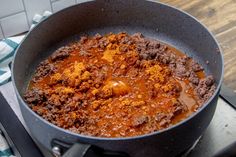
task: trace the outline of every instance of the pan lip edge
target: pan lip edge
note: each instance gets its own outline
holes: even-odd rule
[[[214,99],[219,98],[218,95],[221,85],[223,81],[224,69],[224,64],[223,53],[222,49],[219,44],[212,32],[208,30],[206,26],[203,24],[196,18],[190,14],[182,10],[172,6],[164,3],[151,0],[146,0],[146,2],[149,2],[161,5],[165,7],[169,7],[170,9],[174,9],[179,12],[188,16],[201,25],[209,34],[214,41],[216,45],[219,50],[221,61],[222,66],[221,67],[220,72],[221,70],[221,75],[216,89],[214,93],[202,106],[202,107],[188,117],[181,121],[176,124],[164,129],[160,130],[150,133],[137,136],[130,137],[126,137],[108,138],[104,137],[88,136],[80,134],[75,133],[65,129],[59,127],[47,121],[30,109],[28,105],[25,102],[19,92],[17,87],[15,83],[14,69],[15,65],[15,61],[17,53],[20,48],[22,43],[23,43],[33,30],[40,26],[40,24],[51,18],[53,16],[50,16],[41,21],[41,22],[28,32],[17,48],[13,58],[12,65],[11,76],[14,89],[16,93],[17,97],[22,105],[27,108],[30,112],[32,114],[42,121],[42,122],[59,131],[61,131],[73,136],[91,140],[112,141],[116,141],[137,140],[145,137],[149,137],[161,134],[161,133],[166,132],[178,127],[188,121],[194,117],[207,107],[213,100]],[[80,3],[73,6],[71,6],[55,13],[53,14],[58,14],[64,11],[81,4],[82,3]],[[90,2],[86,2],[84,3],[89,3],[94,1],[88,1]],[[218,104],[213,104],[216,105]]]

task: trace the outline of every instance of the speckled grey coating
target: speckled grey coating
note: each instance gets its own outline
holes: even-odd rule
[[[95,145],[109,150],[122,151],[129,153],[133,157],[152,157],[156,156],[161,157],[175,156],[190,146],[203,132],[209,124],[215,111],[218,96],[223,73],[223,61],[221,51],[216,41],[209,31],[194,18],[181,11],[169,6],[156,2],[136,0],[100,0],[84,3],[70,7],[53,15],[40,23],[30,32],[18,48],[13,65],[13,82],[24,119],[32,134],[37,140],[47,148],[51,150],[51,140],[55,138],[72,143],[77,142],[83,142]],[[216,80],[217,85],[217,89],[213,97],[197,112],[185,120],[176,125],[161,131],[150,134],[137,137],[127,138],[106,138],[90,137],[72,133],[63,129],[57,127],[47,122],[33,112],[22,99],[23,94],[31,77],[36,65],[49,55],[56,47],[68,41],[73,36],[81,34],[88,34],[116,32],[125,31],[131,34],[137,32],[142,32],[145,36],[154,38],[170,44],[189,55],[202,64],[208,73],[212,74]],[[209,61],[208,66],[205,61]]]

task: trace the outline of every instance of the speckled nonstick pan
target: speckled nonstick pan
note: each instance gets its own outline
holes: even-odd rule
[[[49,150],[65,156],[84,156],[88,152],[94,151],[103,156],[107,153],[115,154],[119,156],[125,156],[125,153],[132,157],[163,157],[176,156],[191,146],[202,134],[209,124],[214,114],[216,106],[223,73],[223,62],[221,50],[212,34],[198,21],[193,17],[175,8],[157,2],[136,0],[98,0],[76,5],[63,10],[51,16],[43,21],[30,31],[17,50],[12,69],[12,77],[17,96],[24,119],[31,133],[37,141],[39,141],[43,146]],[[109,138],[91,137],[73,133],[51,124],[33,112],[24,101],[22,97],[26,89],[28,83],[37,65],[58,47],[74,37],[71,36],[82,34],[88,34],[116,32],[120,32],[125,31],[131,34],[137,32],[142,32],[145,36],[155,38],[171,45],[191,56],[196,60],[203,65],[207,73],[213,75],[216,81],[217,89],[212,97],[195,113],[183,121],[175,125],[163,130],[141,136],[124,138]],[[74,144],[74,145],[65,155],[65,151]],[[205,61],[209,61],[208,66]],[[120,155],[118,152],[124,152]]]

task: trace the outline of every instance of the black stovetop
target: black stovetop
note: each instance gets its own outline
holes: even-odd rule
[[[15,93],[9,91],[13,91],[12,86],[8,84],[4,88],[0,88],[1,93],[0,94],[0,102],[1,106],[0,113],[0,130],[2,130],[7,139],[16,155],[16,156],[29,157],[52,157],[52,155],[40,145],[34,142],[22,124],[22,117],[19,116],[19,108],[17,112],[12,110],[12,107],[17,109],[16,105],[11,105],[17,102],[16,100]],[[219,98],[216,111],[212,121],[207,129],[204,133],[195,144],[188,151],[181,155],[183,157],[212,157],[224,148],[231,144],[236,142],[236,110],[223,100],[224,99]],[[3,98],[6,97],[7,101]]]

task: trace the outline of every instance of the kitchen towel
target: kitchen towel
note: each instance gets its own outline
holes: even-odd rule
[[[1,132],[1,129],[0,132],[0,157],[15,157],[12,153],[12,152],[7,142],[3,136]]]
[[[0,85],[7,83],[9,80],[10,82],[11,76],[10,65],[12,61],[13,57],[15,53],[15,51],[22,40],[25,36],[26,35],[22,35],[20,36],[12,37],[4,39],[0,41]],[[30,28],[31,29],[39,22],[43,19],[51,15],[51,12],[47,11],[45,11],[42,16],[38,14],[35,15],[33,19],[33,23]]]
[[[10,68],[13,57],[18,46],[25,36],[26,35],[19,35],[21,36],[12,37],[4,39],[0,41],[0,85],[7,83],[11,78],[11,73]],[[3,134],[0,129],[0,157],[15,157],[12,152]],[[34,16],[32,24],[30,28],[31,29],[38,23],[42,20],[52,14],[48,11],[45,11],[42,16],[37,14]]]

